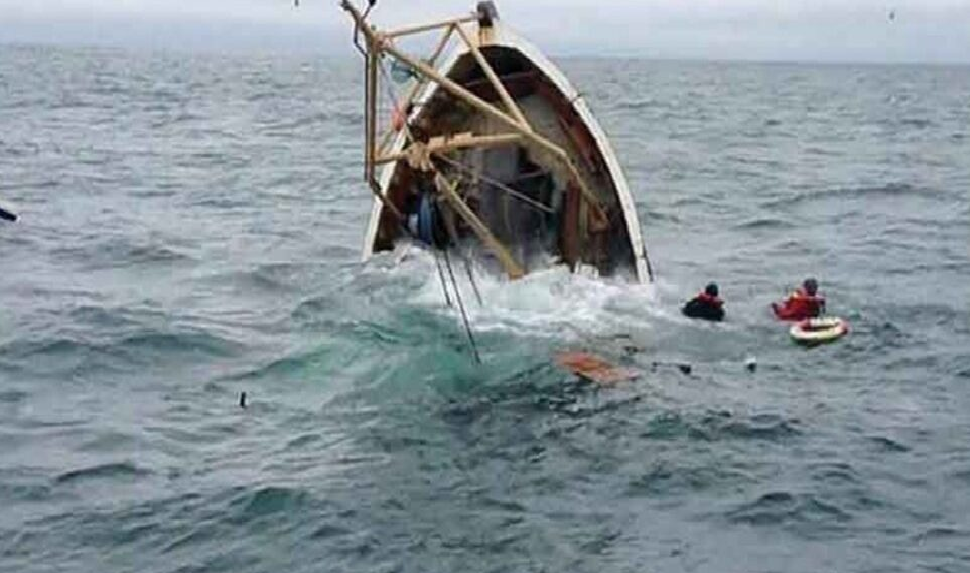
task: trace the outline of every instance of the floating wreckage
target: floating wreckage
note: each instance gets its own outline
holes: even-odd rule
[[[468,264],[471,259],[514,280],[536,270],[562,264],[574,270],[594,269],[599,276],[627,276],[640,283],[652,281],[652,272],[630,188],[607,138],[583,99],[561,71],[538,50],[503,24],[493,2],[479,2],[475,13],[450,20],[387,31],[377,29],[368,19],[375,0],[362,12],[348,0],[340,4],[355,22],[355,44],[365,59],[365,180],[376,197],[363,251],[365,261],[378,252],[393,250],[402,240],[416,240],[431,246],[433,251],[458,254]],[[435,33],[434,49],[424,58],[405,50],[402,45]]]

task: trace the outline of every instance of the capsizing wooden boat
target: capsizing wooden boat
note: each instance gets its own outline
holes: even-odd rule
[[[371,6],[363,13],[348,0],[341,3],[355,23],[355,42],[365,59],[365,178],[376,198],[365,240],[362,258],[393,249],[401,240],[417,240],[447,251],[456,250],[514,279],[551,264],[566,264],[572,269],[593,268],[602,276],[626,275],[643,284],[653,277],[632,194],[609,141],[581,95],[548,58],[502,23],[493,2],[480,2],[473,14],[440,22],[388,31],[379,30],[368,21]],[[410,37],[430,33],[439,35],[433,51],[426,58],[409,53],[401,46]],[[380,100],[390,92],[392,113],[381,113]],[[398,81],[408,84],[402,95],[395,95]]]

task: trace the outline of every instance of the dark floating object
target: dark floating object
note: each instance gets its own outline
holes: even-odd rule
[[[19,219],[17,215],[0,207],[0,219],[11,222],[15,222]]]
[[[242,409],[246,409],[247,407],[247,392],[243,392],[240,394],[239,405]]]
[[[641,347],[636,345],[623,345],[623,349],[626,354],[632,356],[643,352],[645,350]]]
[[[745,360],[745,367],[749,372],[754,373],[757,369],[757,362],[754,357],[750,357]]]
[[[889,20],[891,21],[895,21],[896,17],[896,13],[895,10],[891,10],[889,13]]]
[[[685,363],[656,362],[653,362],[652,366],[655,369],[662,366],[673,367],[677,368],[683,374],[688,376],[692,374],[692,365]]]

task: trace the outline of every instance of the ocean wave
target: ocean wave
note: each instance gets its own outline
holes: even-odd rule
[[[151,353],[188,353],[227,357],[236,355],[245,348],[241,343],[206,332],[182,332],[176,333],[154,332],[147,332],[128,336],[110,344],[109,348],[125,350],[132,350],[147,351]]]
[[[101,306],[89,304],[82,304],[68,311],[67,316],[70,320],[78,324],[89,325],[93,328],[102,329],[133,329],[141,326],[143,320],[150,318],[161,318],[165,315],[160,311],[153,312],[143,309],[120,307]]]
[[[67,338],[59,338],[57,339],[35,340],[14,340],[0,345],[0,355],[13,360],[32,358],[38,356],[54,356],[68,354],[75,352],[96,349],[96,345],[90,344]]]
[[[730,484],[734,488],[740,483],[748,483],[753,481],[752,477],[738,470],[716,465],[692,465],[673,460],[661,460],[652,463],[649,471],[631,479],[626,488],[626,495],[633,497],[645,495],[654,496],[664,496],[682,493],[695,493]]]
[[[193,332],[171,333],[147,332],[121,334],[107,340],[93,341],[82,338],[66,337],[31,340],[19,339],[0,345],[0,355],[25,371],[40,374],[79,374],[87,372],[116,372],[138,365],[142,365],[161,355],[177,356],[202,355],[214,357],[225,357],[236,356],[244,348],[240,343],[205,332]]]
[[[21,502],[32,503],[48,500],[52,495],[53,489],[49,484],[33,483],[6,483],[0,482],[0,499],[3,499],[5,504]]]
[[[801,424],[798,420],[772,414],[758,414],[750,416],[737,416],[725,410],[713,410],[701,415],[687,415],[676,412],[664,412],[650,421],[646,430],[640,433],[643,438],[668,440],[686,437],[694,440],[707,441],[736,440],[746,440],[785,441],[802,434]]]
[[[332,371],[336,365],[330,365],[328,359],[336,353],[335,349],[327,347],[304,352],[296,353],[272,360],[260,366],[222,377],[221,380],[237,382],[267,379],[274,380],[283,380],[302,375],[312,372],[319,376],[323,376],[328,372]]]
[[[791,222],[780,219],[767,217],[755,218],[735,225],[734,228],[739,230],[786,229],[793,228],[794,226]]]
[[[192,256],[173,247],[158,243],[148,244],[134,242],[127,239],[113,238],[84,244],[59,247],[50,251],[52,255],[59,258],[81,264],[85,268],[92,270],[97,269],[127,267],[133,265],[169,264],[188,262],[194,260]]]
[[[264,486],[252,491],[240,492],[230,503],[230,514],[226,517],[230,523],[243,524],[269,516],[282,514],[283,516],[294,511],[305,511],[314,500],[311,495],[305,490],[298,488],[292,488],[276,486]]]
[[[252,201],[230,196],[222,196],[220,197],[198,197],[191,199],[190,206],[194,208],[206,208],[224,211],[231,211],[249,209],[253,208],[254,205]]]
[[[810,469],[810,476],[813,481],[831,486],[836,486],[855,485],[861,483],[862,479],[860,475],[850,463],[846,462],[825,462],[813,464]]]
[[[904,183],[890,183],[883,186],[835,188],[802,192],[790,197],[775,199],[762,203],[762,207],[769,208],[796,206],[804,203],[819,202],[838,199],[855,198],[869,198],[890,197],[895,198],[907,196],[916,197],[949,203],[954,197],[952,192],[937,190]]]
[[[631,100],[621,101],[614,104],[613,110],[618,110],[637,111],[659,107],[664,107],[666,103],[653,98],[647,98],[645,99]]]
[[[356,535],[357,532],[346,527],[332,523],[325,523],[317,526],[309,535],[309,540],[321,540],[345,537]]]
[[[293,119],[289,119],[285,121],[273,120],[269,120],[263,123],[260,128],[262,133],[269,135],[273,134],[284,135],[290,135],[299,129],[311,126],[318,126],[327,124],[331,119],[331,114],[322,110]]]
[[[920,118],[903,118],[898,120],[898,125],[909,127],[914,127],[920,129],[927,129],[935,127],[936,125],[932,120]]]
[[[476,266],[472,270],[474,287],[464,272],[456,272],[456,281],[464,297],[467,314],[477,332],[514,332],[520,336],[536,336],[561,339],[581,339],[606,332],[629,332],[631,320],[636,320],[640,328],[649,328],[651,319],[660,313],[656,288],[627,282],[623,279],[605,280],[587,273],[571,273],[565,267],[559,266],[537,269],[522,279],[512,282]],[[408,298],[411,304],[455,318],[454,310],[446,305],[432,255],[420,249],[413,253],[408,262],[391,270],[392,275],[403,274],[421,278],[421,284]],[[474,302],[476,288],[484,303],[480,306]]]
[[[929,542],[943,540],[949,540],[960,541],[963,547],[967,547],[967,543],[970,542],[970,530],[964,527],[939,525],[927,528],[911,536],[910,541],[915,544],[920,545]]]
[[[644,220],[646,222],[668,222],[676,224],[682,223],[682,219],[677,214],[655,210],[646,210]]]
[[[822,523],[843,524],[852,520],[852,514],[833,502],[809,493],[794,493],[786,491],[776,491],[761,495],[755,500],[743,503],[726,512],[725,516],[732,522],[758,526],[775,526],[803,523],[824,524]]]
[[[708,413],[691,427],[688,435],[694,439],[709,441],[727,439],[757,440],[778,441],[785,440],[801,434],[800,424],[798,420],[785,418],[781,416],[768,414],[755,415],[750,417],[738,418],[727,412],[721,411]]]
[[[24,402],[30,395],[26,392],[19,390],[4,390],[0,392],[0,402],[10,404],[18,404]]]
[[[54,482],[59,485],[63,485],[94,480],[110,480],[138,478],[151,475],[151,471],[140,467],[130,462],[100,464],[64,472],[54,477]]]
[[[237,289],[247,289],[272,292],[280,292],[291,291],[301,286],[306,272],[312,270],[305,265],[286,263],[272,263],[268,264],[258,264],[249,269],[218,272],[207,275],[198,281],[201,284],[217,287],[224,287],[230,285]]]

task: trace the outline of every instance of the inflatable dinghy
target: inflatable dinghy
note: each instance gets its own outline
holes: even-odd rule
[[[839,317],[825,317],[804,320],[792,326],[790,330],[790,336],[796,343],[808,346],[812,346],[834,342],[845,336],[849,331],[848,323]]]

